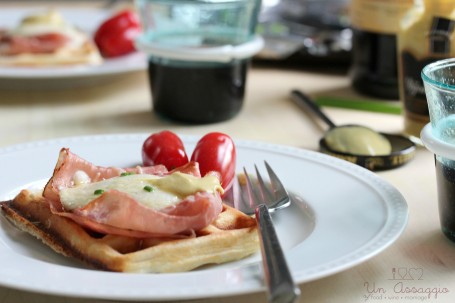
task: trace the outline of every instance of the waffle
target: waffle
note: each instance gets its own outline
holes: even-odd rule
[[[102,64],[103,60],[96,45],[92,41],[87,39],[83,44],[76,48],[62,47],[51,53],[38,54],[32,53],[24,53],[13,55],[0,55],[0,65],[9,66],[36,67],[61,66],[67,66],[80,64],[85,65],[97,65]]]
[[[0,203],[4,216],[20,229],[34,236],[60,254],[80,260],[88,266],[96,269],[120,272],[151,272],[156,273],[188,271],[204,265],[223,263],[241,259],[255,252],[259,249],[256,223],[254,219],[224,204],[223,210],[212,224],[196,232],[192,236],[183,238],[161,238],[139,239],[121,236],[96,234],[85,229],[70,219],[53,214],[44,198],[27,190],[23,190],[12,200]]]

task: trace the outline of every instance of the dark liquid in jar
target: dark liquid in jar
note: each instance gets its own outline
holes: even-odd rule
[[[351,78],[353,87],[358,91],[364,94],[380,98],[391,99],[399,99],[397,57],[396,51],[397,45],[396,36],[392,34],[383,34],[358,30],[354,30],[353,41]]]
[[[439,212],[442,230],[443,232],[450,240],[455,241],[455,169],[448,166],[442,163],[438,160],[436,160],[436,172],[438,193],[439,207]],[[455,165],[455,161],[453,164]]]
[[[176,63],[170,64],[149,61],[149,74],[151,86],[154,110],[161,115],[174,120],[191,123],[212,123],[227,120],[235,116],[240,110],[242,106],[245,92],[246,78],[249,60],[243,60],[225,64],[213,63],[202,63],[196,67],[192,64],[184,63],[180,65]]]

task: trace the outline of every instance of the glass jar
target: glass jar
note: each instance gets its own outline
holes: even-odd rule
[[[136,0],[141,19],[142,33],[136,41],[136,47],[148,56],[148,68],[151,90],[153,111],[162,117],[177,121],[189,123],[214,123],[230,119],[240,112],[244,99],[248,68],[250,60],[263,46],[263,39],[255,34],[261,0]]]

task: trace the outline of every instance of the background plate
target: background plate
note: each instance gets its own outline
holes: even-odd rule
[[[145,55],[138,52],[132,54],[110,59],[105,59],[103,63],[97,66],[83,65],[76,65],[53,67],[14,67],[0,66],[0,88],[16,89],[17,88],[27,88],[31,86],[34,88],[46,88],[61,87],[63,81],[69,86],[93,85],[93,81],[100,81],[104,78],[130,72],[145,70],[147,62]],[[80,28],[91,36],[99,25],[113,13],[111,10],[98,9],[66,8],[59,8],[58,5],[46,7],[12,8],[4,8],[0,10],[0,28],[9,28],[17,26],[22,18],[28,15],[42,12],[51,7],[59,11],[68,22]],[[49,79],[58,80],[56,81],[48,81]]]
[[[293,196],[293,203],[291,207],[276,213],[273,218],[292,273],[296,282],[303,283],[336,273],[356,265],[376,255],[394,242],[402,232],[407,222],[407,205],[401,194],[393,187],[373,173],[356,165],[323,154],[290,147],[257,142],[236,140],[238,161],[237,166],[238,172],[244,165],[251,171],[254,162],[262,166],[262,160],[267,160]],[[210,266],[184,273],[162,274],[128,274],[105,272],[87,269],[75,262],[55,254],[36,240],[12,227],[5,219],[1,216],[0,243],[0,285],[39,292],[71,296],[127,300],[148,300],[185,299],[222,296],[263,291],[264,287],[258,254],[240,261],[217,266]],[[28,143],[0,149],[0,168],[8,172],[8,178],[0,183],[0,200],[11,199],[21,188],[41,186],[52,173],[61,147],[68,147],[76,154],[98,165],[123,167],[140,164],[140,151],[147,134],[125,134],[76,137]],[[190,154],[199,137],[182,136],[188,153]]]

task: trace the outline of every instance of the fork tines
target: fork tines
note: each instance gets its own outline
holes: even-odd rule
[[[256,175],[255,182],[248,173],[245,167],[243,168],[245,176],[248,195],[249,206],[247,212],[252,213],[257,206],[261,204],[265,204],[269,207],[269,211],[272,212],[278,209],[288,206],[290,203],[290,199],[288,194],[282,183],[266,160],[264,163],[269,177],[270,185],[265,181],[259,171],[257,165],[254,165]],[[244,198],[242,194],[242,198]]]

